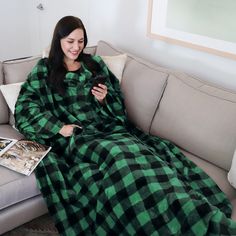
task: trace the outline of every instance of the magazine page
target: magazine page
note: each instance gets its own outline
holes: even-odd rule
[[[0,137],[0,156],[5,152],[13,145],[18,141],[15,139],[8,138],[4,137]]]
[[[39,163],[51,149],[52,148],[32,141],[26,140],[18,140],[18,141],[14,143],[11,147],[0,156],[0,165],[4,166],[10,169],[25,175],[29,176]]]

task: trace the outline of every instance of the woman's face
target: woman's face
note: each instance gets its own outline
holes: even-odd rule
[[[84,34],[83,30],[78,28],[73,31],[67,36],[61,39],[60,41],[62,50],[64,54],[64,59],[67,61],[72,61],[76,60],[81,52],[84,48]]]

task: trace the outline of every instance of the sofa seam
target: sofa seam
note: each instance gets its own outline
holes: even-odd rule
[[[2,208],[0,208],[0,211],[8,208],[9,207],[11,207],[15,205],[25,201],[32,198],[39,196],[43,196],[42,195],[40,192],[36,195],[33,195],[29,197],[22,198],[20,201],[12,201],[12,204],[10,204],[4,205],[7,207]]]
[[[148,133],[150,134],[154,119],[156,116],[160,106],[160,104],[164,95],[164,91],[165,91],[168,84],[168,82],[169,74],[167,74],[166,80],[163,86],[163,88],[161,93],[159,97],[158,98],[158,102],[155,110],[153,115],[149,126]]]
[[[43,57],[41,55],[37,55],[35,56],[31,56],[22,58],[18,58],[6,60],[2,61],[3,66],[5,64],[9,65],[16,64],[18,64],[24,62],[30,62],[38,58],[39,58]]]

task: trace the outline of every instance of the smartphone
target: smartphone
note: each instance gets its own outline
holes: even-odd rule
[[[106,77],[102,75],[98,75],[94,77],[92,85],[92,89],[94,86],[98,87],[98,84],[105,84],[106,78]]]

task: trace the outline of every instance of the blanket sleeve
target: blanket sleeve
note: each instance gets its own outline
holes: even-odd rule
[[[108,80],[106,84],[108,89],[108,92],[105,101],[105,105],[101,107],[101,106],[97,101],[97,111],[99,111],[103,113],[109,113],[109,115],[111,115],[115,118],[119,120],[123,123],[127,123],[128,121],[127,119],[125,106],[124,101],[124,97],[122,91],[121,92],[119,81],[106,65],[100,56],[93,57],[99,64],[105,76],[106,75],[108,79]]]
[[[45,139],[50,138],[57,134],[61,128],[64,124],[53,115],[51,111],[47,109],[47,105],[50,95],[45,93],[46,89],[45,87],[46,81],[45,79],[48,75],[48,70],[44,59],[41,59],[33,69],[31,73],[28,76],[26,82],[22,85],[20,93],[16,103],[15,110],[15,122],[16,127],[26,138],[40,142],[45,144]]]

